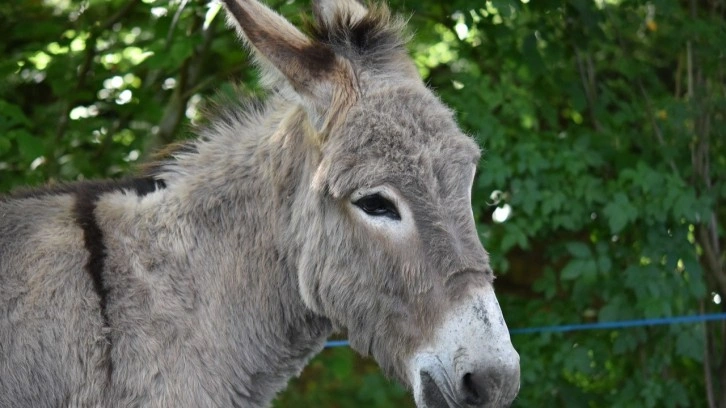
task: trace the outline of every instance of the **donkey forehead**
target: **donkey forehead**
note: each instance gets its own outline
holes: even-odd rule
[[[469,137],[463,134],[456,124],[453,113],[446,107],[427,89],[421,85],[396,88],[366,95],[351,109],[346,126],[344,145],[347,152],[360,156],[371,155],[398,161],[419,161],[421,156],[428,156],[434,165],[446,165],[452,163],[469,165],[477,163],[480,152],[476,143]]]
[[[419,89],[398,89],[366,95],[351,108],[338,135],[332,138],[324,153],[330,162],[328,181],[334,196],[344,196],[356,189],[386,184],[395,185],[411,194],[422,194],[429,192],[445,195],[455,191],[464,192],[472,169],[479,159],[479,148],[471,138],[463,134],[456,125],[452,113],[428,90],[421,85]]]

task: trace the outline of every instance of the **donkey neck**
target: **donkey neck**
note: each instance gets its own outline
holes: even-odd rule
[[[134,252],[151,254],[140,263],[150,266],[140,273],[154,275],[154,287],[143,290],[161,291],[164,285],[169,293],[184,299],[171,305],[158,305],[152,313],[176,315],[174,331],[188,332],[188,336],[174,335],[174,339],[184,339],[186,346],[213,360],[200,362],[200,366],[211,367],[214,374],[227,373],[226,384],[233,388],[229,392],[243,398],[246,406],[264,406],[322,347],[331,330],[330,322],[307,308],[300,296],[294,258],[299,252],[294,241],[285,235],[297,192],[309,177],[304,163],[314,159],[294,140],[306,137],[299,109],[283,103],[278,109],[269,108],[246,121],[230,120],[225,125],[209,130],[195,146],[196,152],[180,156],[177,161],[160,169],[158,176],[166,180],[167,189],[127,204],[136,210],[118,214],[111,199],[99,201],[99,211],[105,213],[105,224],[111,238],[140,245]],[[156,342],[167,333],[150,319],[146,329],[120,323],[119,331],[128,337],[146,337]],[[132,284],[148,285],[151,280],[146,279]],[[124,341],[116,341],[114,347],[123,347]],[[130,299],[125,308],[136,308]],[[203,381],[222,381],[214,378],[202,378]]]
[[[232,125],[233,132],[210,137],[209,144],[219,143],[219,162],[227,169],[217,169],[212,159],[210,163],[210,174],[225,174],[221,179],[210,180],[205,190],[212,186],[223,192],[216,210],[201,210],[210,215],[204,227],[212,228],[211,234],[218,233],[222,224],[225,228],[228,251],[218,253],[219,259],[230,259],[229,254],[234,253],[235,263],[225,265],[218,276],[229,289],[218,288],[228,296],[227,307],[221,310],[231,321],[236,318],[238,330],[236,346],[245,358],[243,364],[249,364],[251,385],[250,392],[262,389],[279,389],[284,387],[291,376],[297,375],[312,356],[320,351],[331,330],[330,322],[307,308],[300,295],[296,267],[299,255],[299,243],[289,237],[289,225],[293,220],[294,207],[300,196],[306,194],[311,179],[310,168],[317,159],[317,150],[310,147],[311,132],[306,115],[298,105],[275,96],[259,116]],[[216,211],[224,218],[213,217]],[[207,196],[215,194],[208,190]]]

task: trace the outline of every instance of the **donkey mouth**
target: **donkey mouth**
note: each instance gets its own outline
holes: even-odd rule
[[[420,373],[421,379],[421,384],[423,392],[422,399],[425,408],[448,408],[453,406],[455,407],[459,404],[450,405],[448,401],[455,402],[455,401],[450,394],[448,399],[446,397],[437,383],[429,372],[423,371]]]
[[[500,408],[499,405],[488,404],[483,400],[473,401],[457,392],[453,382],[449,377],[442,367],[436,367],[428,370],[424,369],[420,371],[421,389],[419,408],[495,408]]]
[[[484,391],[480,395],[464,392],[464,394],[456,392],[452,382],[446,374],[434,369],[430,371],[424,370],[420,370],[421,393],[417,399],[417,403],[418,408],[505,408],[510,406],[511,402],[503,401],[500,399],[490,400]]]

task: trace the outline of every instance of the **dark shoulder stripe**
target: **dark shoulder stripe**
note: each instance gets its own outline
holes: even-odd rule
[[[92,280],[95,291],[99,297],[100,309],[105,326],[109,326],[109,321],[106,308],[108,295],[108,288],[104,285],[102,272],[104,267],[104,262],[106,255],[106,248],[103,239],[103,233],[98,224],[95,215],[96,205],[100,192],[92,189],[84,189],[76,192],[76,199],[74,210],[76,221],[83,230],[84,245],[89,254],[89,258],[86,266],[86,270]]]
[[[140,196],[146,195],[157,190],[165,188],[164,180],[157,180],[150,178],[133,179],[117,181],[86,182],[73,185],[76,198],[74,213],[76,221],[83,230],[84,245],[89,254],[86,270],[92,280],[95,292],[99,295],[100,310],[106,327],[109,325],[107,306],[109,290],[105,284],[103,276],[107,249],[105,245],[103,233],[96,219],[95,211],[98,199],[103,194],[115,191],[131,191]]]
[[[104,326],[110,327],[107,307],[109,294],[109,289],[104,280],[104,269],[107,252],[102,231],[96,218],[95,211],[99,197],[105,193],[116,191],[131,191],[137,195],[142,196],[166,187],[164,181],[148,177],[117,181],[86,182],[73,185],[76,198],[74,209],[76,221],[83,230],[84,244],[89,254],[86,270],[92,281],[94,289],[99,297],[99,306]],[[107,353],[107,380],[110,381],[114,368],[113,361]],[[105,336],[108,344],[113,344],[107,332]]]
[[[109,323],[106,309],[108,294],[108,289],[104,284],[103,273],[106,254],[103,233],[97,222],[95,215],[96,204],[101,195],[115,191],[126,191],[139,196],[143,196],[166,187],[164,180],[148,176],[130,179],[97,181],[86,181],[71,183],[58,184],[41,188],[17,190],[7,195],[0,196],[0,201],[7,201],[29,199],[36,199],[41,200],[50,196],[65,195],[75,196],[75,201],[73,209],[75,220],[83,231],[84,246],[89,253],[89,258],[85,268],[93,283],[94,289],[99,296],[100,308],[105,326]]]

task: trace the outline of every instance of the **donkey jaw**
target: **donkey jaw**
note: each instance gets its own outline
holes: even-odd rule
[[[414,353],[408,364],[408,374],[417,407],[423,408],[478,407],[494,408],[499,407],[508,407],[517,395],[520,383],[519,355],[512,346],[508,331],[492,288],[489,286],[475,291],[472,296],[448,313],[442,325],[437,328],[434,340],[430,345]]]

